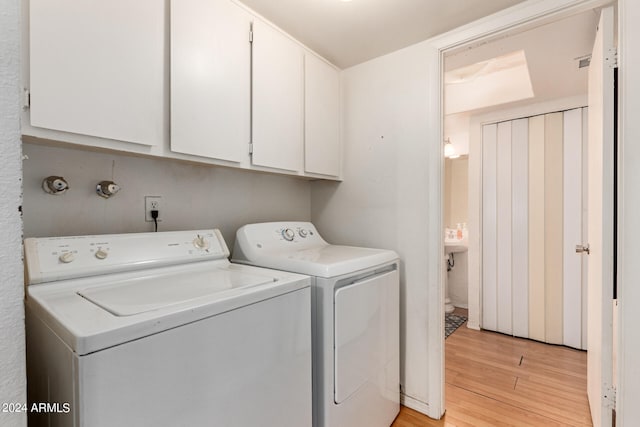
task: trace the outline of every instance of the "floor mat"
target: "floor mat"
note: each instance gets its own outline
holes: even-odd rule
[[[445,339],[455,331],[459,327],[465,322],[467,321],[467,317],[459,315],[453,314],[445,314]]]

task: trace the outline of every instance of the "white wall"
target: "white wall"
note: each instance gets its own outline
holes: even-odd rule
[[[2,154],[0,168],[0,229],[3,235],[0,244],[0,403],[19,402],[26,402],[25,371],[25,353],[23,291],[23,269],[21,257],[22,225],[19,209],[22,203],[21,188],[20,105],[21,94],[20,87],[20,20],[18,0],[1,0],[0,5],[0,93],[0,150]],[[0,426],[26,426],[26,415],[22,413],[7,413],[0,411]]]
[[[468,157],[452,159],[445,159],[444,190],[443,198],[444,202],[444,223],[445,227],[455,228],[458,223],[468,223],[468,189],[469,185],[468,168],[469,161]],[[447,274],[447,293],[455,307],[468,308],[468,252],[454,253],[455,265]],[[468,138],[469,127],[467,122],[466,132]],[[445,135],[447,126],[445,118]]]
[[[434,388],[440,387],[441,361],[428,351],[441,345],[442,336],[430,336],[426,332],[427,325],[442,322],[439,311],[430,306],[429,301],[441,300],[439,285],[442,254],[441,229],[430,230],[428,220],[433,215],[440,224],[440,194],[442,158],[428,156],[434,148],[429,141],[431,99],[428,95],[428,80],[438,78],[438,57],[427,44],[421,43],[343,71],[343,103],[344,179],[343,183],[313,182],[312,187],[312,220],[326,239],[333,243],[394,249],[401,257],[401,381],[405,395],[405,404],[422,410],[434,417],[439,417],[440,403],[433,401]],[[441,149],[440,141],[435,141],[437,151]],[[438,127],[440,119],[434,120]]]
[[[219,228],[231,250],[235,239],[235,230],[246,223],[279,220],[310,220],[310,191],[308,181],[289,177],[252,172],[220,167],[214,167],[167,160],[136,157],[66,148],[36,145],[24,143],[24,152],[29,158],[24,163],[24,228],[26,237],[35,237],[153,231],[153,223],[144,222],[144,195],[162,195],[159,231],[183,230],[205,228]],[[64,195],[50,196],[41,189],[42,179],[50,175],[61,175],[68,180],[70,188]],[[100,198],[94,191],[98,181],[112,179],[122,187],[121,191],[109,199]]]
[[[456,228],[458,223],[462,224],[468,222],[468,178],[468,168],[469,160],[467,156],[462,158],[450,159],[445,159],[445,173],[444,177],[445,181],[444,200],[444,223],[445,227]]]
[[[466,112],[462,113],[445,115],[444,120],[444,139],[449,138],[457,155],[467,155],[469,152],[469,131],[471,114]]]
[[[637,242],[640,238],[640,175],[638,169],[640,162],[640,123],[638,116],[640,108],[640,47],[637,42],[640,38],[640,3],[636,0],[619,0],[619,25],[620,31],[619,46],[620,66],[619,70],[621,98],[621,124],[620,169],[619,182],[621,193],[619,217],[619,311],[620,315],[618,328],[620,333],[619,347],[617,416],[618,426],[635,426],[640,424],[640,406],[638,402],[640,394],[640,336],[637,329],[640,322],[640,262],[640,246]]]
[[[454,267],[447,274],[447,287],[448,295],[451,300],[451,302],[455,307],[468,308],[468,251],[463,252],[454,253]]]

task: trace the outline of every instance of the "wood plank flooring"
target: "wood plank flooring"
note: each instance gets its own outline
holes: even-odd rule
[[[465,427],[502,426],[592,426],[586,392],[586,352],[507,336],[491,332],[468,329],[465,324],[456,330],[445,342],[446,370],[445,374],[446,412],[444,418],[436,421],[403,406],[392,427],[455,426]]]

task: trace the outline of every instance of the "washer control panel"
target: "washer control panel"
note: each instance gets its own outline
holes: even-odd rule
[[[281,253],[289,251],[295,252],[316,247],[322,247],[328,244],[320,235],[313,224],[309,222],[292,222],[278,222],[249,224],[242,227],[237,231],[235,248],[234,259],[252,259],[259,254]]]
[[[298,226],[299,227],[289,227],[281,229],[278,227],[277,232],[281,234],[281,235],[284,240],[289,242],[293,242],[297,239],[307,239],[308,237],[316,235],[316,234],[312,229]]]
[[[286,242],[296,243],[304,241],[309,238],[309,241],[314,240],[313,237],[318,235],[314,228],[311,224],[307,225],[302,225],[293,223],[295,224],[284,224],[283,226],[279,226],[275,227],[274,231],[276,236],[279,234],[282,240]]]
[[[294,240],[296,235],[294,231],[290,228],[286,228],[281,231],[281,233],[283,238],[287,241],[292,241]]]
[[[222,259],[230,256],[225,242],[218,230],[197,230],[192,231],[145,233],[39,238],[25,238],[25,254],[29,284],[123,271],[177,264],[208,259]]]

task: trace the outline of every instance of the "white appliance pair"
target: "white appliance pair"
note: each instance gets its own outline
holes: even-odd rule
[[[229,249],[217,230],[25,239],[27,293],[26,297],[28,404],[45,410],[29,412],[30,426],[225,426],[304,427],[312,424],[317,427],[389,427],[399,411],[399,329],[398,261],[395,252],[326,244],[311,223],[251,224],[238,230],[234,260],[273,269],[228,263]]]
[[[278,222],[246,225],[237,231],[232,261],[286,271],[310,275],[312,296],[313,378],[313,407],[314,427],[389,427],[399,412],[399,287],[398,258],[394,251],[334,245],[328,244],[319,234],[313,224],[306,222]]]
[[[197,231],[25,239],[27,278],[26,318],[27,324],[28,413],[30,426],[138,427],[143,426],[278,426],[303,427],[312,424],[310,292],[309,278],[300,275],[229,263],[227,246],[217,229]]]

